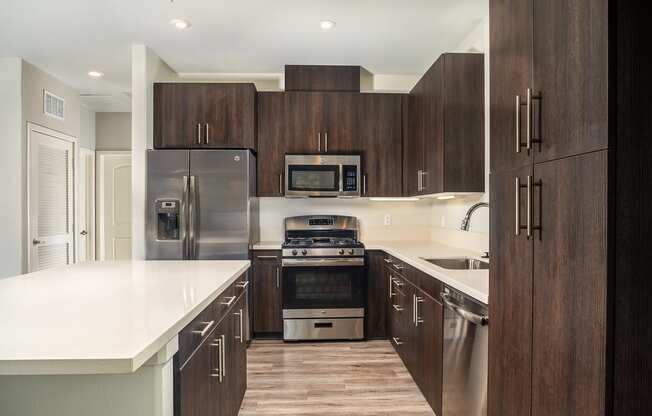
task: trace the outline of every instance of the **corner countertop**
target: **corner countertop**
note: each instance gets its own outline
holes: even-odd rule
[[[0,332],[4,340],[0,344],[0,375],[57,374],[117,374],[134,372],[171,340],[225,289],[251,266],[248,260],[228,260],[224,261],[126,261],[81,263],[8,278],[0,279]]]
[[[480,253],[462,249],[431,241],[364,241],[366,250],[381,250],[409,264],[419,270],[439,280],[445,284],[464,293],[485,304],[489,304],[489,270],[450,270],[439,267],[427,262],[422,258],[470,257],[480,259]],[[254,250],[281,250],[281,242],[265,242],[254,245]]]

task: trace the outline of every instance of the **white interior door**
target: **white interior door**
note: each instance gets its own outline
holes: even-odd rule
[[[75,145],[76,139],[30,123],[28,127],[28,216],[29,220],[28,235],[28,268],[30,272],[52,267],[69,264],[75,262],[74,234],[75,226],[74,222],[75,170]]]
[[[132,169],[131,152],[127,151],[113,151],[109,152],[97,152],[97,159],[98,167],[97,171],[98,213],[98,248],[97,252],[99,260],[122,260],[131,258],[132,185],[131,180]]]
[[[78,187],[78,195],[77,238],[77,262],[91,261],[95,259],[95,151],[88,149],[80,148],[79,154]]]

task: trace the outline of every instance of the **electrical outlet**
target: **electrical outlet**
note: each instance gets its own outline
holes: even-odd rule
[[[386,226],[390,226],[391,224],[391,214],[385,214],[384,219],[384,225]]]

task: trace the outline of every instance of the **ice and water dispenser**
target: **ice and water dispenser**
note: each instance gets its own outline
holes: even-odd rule
[[[179,240],[180,232],[179,233],[180,223],[180,200],[170,199],[165,199],[161,200],[156,200],[157,232],[157,240]]]

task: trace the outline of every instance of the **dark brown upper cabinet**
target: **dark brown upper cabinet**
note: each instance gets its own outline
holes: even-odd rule
[[[285,65],[285,91],[328,91],[351,92],[360,92],[361,89],[370,89],[372,84],[372,74],[365,69],[359,66],[339,66],[317,65]]]
[[[422,195],[442,193],[484,192],[485,171],[484,164],[485,133],[484,128],[484,58],[483,54],[443,54],[425,74],[411,92],[408,101],[408,135],[406,139],[407,165],[404,170],[406,177],[408,195]]]
[[[490,9],[492,26],[501,29],[491,30],[492,66],[490,79],[492,116],[491,129],[491,171],[520,167],[533,161],[537,163],[608,148],[608,118],[608,32],[605,28],[608,11],[607,1],[576,0],[572,2],[556,0],[546,2],[503,0],[492,0]]]
[[[155,83],[154,88],[154,148],[160,149],[201,148],[256,148],[256,90],[254,84],[188,83]]]
[[[358,132],[362,151],[363,177],[363,184],[362,195],[366,197],[392,197],[401,196],[403,191],[402,180],[403,176],[402,107],[403,94],[377,94],[361,94],[358,98]]]

